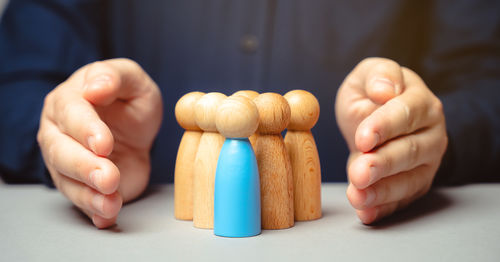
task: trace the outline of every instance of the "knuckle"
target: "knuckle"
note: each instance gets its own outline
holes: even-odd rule
[[[92,206],[92,197],[93,193],[91,189],[86,186],[82,186],[77,189],[76,188],[75,196],[72,200],[74,204],[82,208],[87,207],[87,208]]]
[[[385,74],[393,73],[394,71],[401,70],[401,69],[400,65],[396,62],[390,59],[384,58],[380,58],[376,63],[374,66],[374,71],[378,73]]]
[[[46,162],[47,160],[47,165],[52,166],[56,165],[55,164],[57,152],[56,154],[56,145],[53,144],[55,143],[48,143],[47,150],[47,157]]]
[[[103,61],[95,61],[88,65],[88,71],[92,72],[95,71],[99,72],[102,71],[109,71],[113,70],[113,69],[110,64],[105,60],[101,60]]]
[[[66,122],[71,119],[71,115],[73,105],[70,103],[66,103],[60,102],[58,106],[58,110],[57,110],[59,117],[57,117],[58,121],[55,121],[57,126],[61,132],[66,133],[68,133]]]
[[[391,198],[392,198],[394,191],[390,183],[381,183],[381,184],[377,189],[377,202],[382,203],[384,203],[393,202]]]
[[[365,64],[369,64],[374,62],[378,60],[380,58],[376,57],[367,57],[365,58],[359,63],[360,65]]]
[[[444,117],[444,109],[441,100],[436,97],[435,96],[432,100],[430,108],[430,116],[435,119],[443,119]]]
[[[439,113],[443,113],[443,105],[440,99],[436,98],[433,106],[434,111],[438,112]]]
[[[382,57],[366,57],[359,63],[362,64],[384,64],[397,65],[399,68],[399,64],[393,60],[388,58]]]
[[[420,78],[416,72],[409,68],[404,66],[401,66],[401,69],[403,73],[403,75],[408,76],[410,76],[412,78],[420,79]]]
[[[108,60],[105,60],[101,61],[97,61],[93,62],[87,66],[87,69],[85,73],[86,76],[85,79],[90,80],[97,78],[97,77],[105,75],[111,78],[111,81],[119,79],[118,75],[119,75],[117,71],[113,66]]]
[[[44,104],[43,102],[44,106],[42,107],[46,108],[47,106],[52,104],[54,94],[55,90],[53,90],[47,94],[44,99]]]
[[[354,89],[363,85],[362,79],[355,77],[353,73],[350,73],[345,79],[341,86],[337,92],[337,98],[338,98],[341,91],[341,90],[348,89]]]
[[[51,116],[52,116],[54,111],[54,107],[57,103],[58,99],[56,99],[58,87],[49,92],[44,98],[42,110],[42,117],[46,115]]]
[[[419,145],[417,143],[414,138],[414,135],[409,135],[404,138],[404,142],[408,145],[406,146],[408,149],[408,161],[412,167],[416,165],[418,163],[418,159],[420,151]]]
[[[387,155],[381,155],[380,157],[383,164],[383,170],[387,170],[387,172],[391,173],[393,169],[394,171],[394,163],[392,158],[391,158]]]
[[[142,70],[142,67],[135,61],[131,59],[127,58],[118,58],[117,60],[126,64],[135,68],[141,68]]]
[[[406,103],[402,101],[397,97],[389,101],[395,104],[399,107],[398,114],[402,115],[401,117],[403,122],[407,123],[405,132],[408,133],[413,132],[411,131],[416,130],[417,126],[417,121],[415,121],[415,117],[412,111],[412,108]]]
[[[420,174],[414,174],[414,175],[410,177],[411,178],[407,180],[407,187],[406,191],[409,196],[412,196],[418,194],[420,187],[419,189],[419,185],[418,180],[421,179]]]
[[[149,77],[143,69],[141,65],[135,61],[131,59],[127,58],[118,58],[113,61],[116,61],[122,64],[126,67],[130,69],[131,69],[132,72],[139,72],[139,73],[142,78],[147,78],[145,79],[140,79],[143,80],[147,80]],[[142,83],[148,83],[143,81]]]

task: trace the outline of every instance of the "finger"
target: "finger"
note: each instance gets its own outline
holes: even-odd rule
[[[381,205],[376,207],[367,208],[362,210],[356,210],[357,215],[363,224],[371,224],[375,222],[380,221],[381,219],[390,215],[397,211],[402,209],[409,205],[412,202],[416,199],[405,199],[400,201]]]
[[[91,219],[93,223],[97,228],[102,229],[108,228],[116,224],[116,222],[117,216],[110,218],[105,218],[96,214],[95,215],[92,211],[80,209],[83,213],[84,213]]]
[[[405,82],[406,90],[400,95],[390,100],[376,110],[359,124],[355,136],[355,143],[357,148],[363,152],[367,152],[371,150],[375,147],[384,143],[388,140],[401,135],[408,134],[437,122],[443,117],[441,102],[428,90],[425,84],[415,73],[411,72],[407,69],[403,69],[405,77]]]
[[[403,92],[404,86],[402,71],[400,65],[392,60],[384,58],[373,57],[371,58],[366,58],[358,64],[346,78],[342,86],[355,89],[359,93],[363,93],[375,103],[378,104],[384,104],[386,101]]]
[[[112,218],[105,218],[96,214],[95,213],[92,217],[92,221],[97,228],[102,229],[108,228],[116,224],[116,222],[117,216],[116,216]]]
[[[43,130],[40,141],[43,155],[47,165],[54,169],[58,172],[73,179],[77,180],[99,191],[104,194],[109,194],[115,192],[118,188],[120,180],[120,173],[118,169],[109,159],[97,156],[70,137],[64,134],[60,133],[56,126],[50,122],[44,121],[43,126]]]
[[[142,68],[135,62],[129,59],[110,59],[112,60],[101,61],[90,64],[87,69],[84,81],[84,97],[94,105],[105,106],[110,104],[117,99],[125,100],[129,100],[157,90],[156,85]]]
[[[119,193],[117,192],[107,195],[102,194],[83,184],[77,181],[64,176],[65,175],[60,175],[58,182],[58,189],[74,204],[79,208],[86,211],[90,214],[96,214],[106,219],[112,219],[117,216],[122,206],[122,199]]]
[[[356,209],[363,209],[393,202],[422,195],[427,192],[430,188],[434,174],[438,166],[422,165],[412,170],[400,173],[399,174],[384,178],[371,186],[364,189],[358,189],[351,183],[348,187],[346,194],[352,206]]]
[[[366,74],[365,85],[367,95],[374,103],[382,105],[389,100],[402,93],[404,85],[402,69],[398,63],[388,59],[380,59],[373,63]]]
[[[399,137],[391,140],[382,146],[370,152],[357,155],[354,160],[351,160],[348,167],[348,172],[349,180],[359,189],[363,189],[373,184],[383,178],[405,171],[413,169],[423,164],[435,162],[440,158],[446,147],[445,133],[444,126],[437,125],[430,128],[419,131],[409,135]]]
[[[87,148],[91,150],[96,154],[102,156],[107,156],[112,152],[114,143],[113,135],[107,125],[102,121],[92,105],[80,95],[81,93],[69,88],[59,88],[59,90],[47,96],[46,105],[48,105],[47,116],[53,123],[57,123],[58,128],[64,133],[70,136]]]

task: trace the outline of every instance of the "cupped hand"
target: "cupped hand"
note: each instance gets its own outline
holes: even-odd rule
[[[406,206],[429,191],[447,145],[445,121],[441,102],[427,87],[421,78],[414,72],[388,59],[378,58],[369,58],[364,60],[346,77],[337,94],[335,107],[337,122],[350,150],[350,154],[347,166],[349,185],[347,189],[347,196],[351,204],[355,209],[360,220],[366,224],[372,223]]]
[[[47,95],[45,99],[37,138],[46,166],[49,171],[55,185],[66,197],[91,218],[96,227],[105,228],[114,224],[122,204],[139,196],[145,189],[149,180],[150,166],[150,149],[161,124],[162,114],[162,102],[160,90],[154,82],[137,63],[127,59],[112,59],[87,65],[78,70],[68,79]]]

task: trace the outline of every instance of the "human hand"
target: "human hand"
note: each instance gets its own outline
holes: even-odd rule
[[[150,166],[150,149],[161,124],[162,114],[162,102],[160,90],[151,78],[133,61],[126,59],[112,59],[87,65],[78,70],[69,78],[46,96],[40,121],[40,126],[37,137],[46,166],[49,171],[55,185],[66,197],[91,218],[96,227],[105,228],[114,224],[122,204],[139,196],[145,189],[149,180]]]
[[[338,124],[350,150],[347,168],[349,183],[346,194],[351,204],[356,210],[358,216],[363,223],[370,224],[404,207],[429,191],[447,145],[445,121],[441,102],[427,87],[420,77],[414,72],[388,59],[378,58],[368,58],[359,63],[346,78],[338,91],[336,99],[336,116]]]

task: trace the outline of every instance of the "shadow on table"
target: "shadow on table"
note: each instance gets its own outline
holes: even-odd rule
[[[72,206],[73,211],[75,218],[76,223],[87,226],[94,229],[98,230],[94,225],[91,219],[79,209],[75,206]],[[101,229],[104,231],[115,233],[119,233],[123,231],[115,224],[115,225],[105,229]]]
[[[131,206],[143,204],[144,199],[163,196],[165,189],[158,186],[152,186],[147,189],[140,197],[131,201],[126,204],[121,208],[127,208],[127,206]],[[79,224],[87,226],[91,228],[95,228],[91,219],[88,218],[86,214],[81,211],[80,209],[73,205],[71,205],[72,213],[73,218],[74,216],[74,221]],[[134,231],[137,230],[130,228],[130,224],[124,228],[122,224],[128,224],[126,223],[121,223],[122,225],[116,224],[108,228],[101,230],[103,231],[113,233],[118,233]]]
[[[422,218],[427,216],[431,216],[436,214],[448,208],[453,204],[452,200],[443,194],[437,191],[433,190],[426,195],[420,199],[416,201],[409,206],[403,210],[399,211],[388,217],[367,227],[371,229],[385,229],[396,226],[408,223]]]

